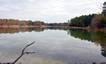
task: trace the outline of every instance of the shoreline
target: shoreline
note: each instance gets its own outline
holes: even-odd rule
[[[0,27],[5,28],[21,28],[22,27],[26,28],[33,27],[31,28],[36,27],[43,27],[41,28],[45,27],[49,27],[47,26],[42,26],[44,25],[40,26],[35,26],[27,25],[23,26],[17,25],[13,25],[7,26],[9,25],[2,25],[4,26],[0,26]]]
[[[25,26],[15,25],[9,25],[11,26],[5,25],[1,25],[3,26],[0,26],[0,29],[2,27],[3,28],[30,28],[39,27],[43,28],[50,27],[64,27],[68,29],[84,29],[90,31],[101,31],[106,32],[106,27],[104,28],[99,29],[97,28],[84,27],[76,27],[64,26],[44,26],[46,25],[38,26],[26,25]]]
[[[50,27],[68,27],[66,26],[47,26],[43,25],[41,26],[37,26],[27,25],[23,26],[17,25],[9,25],[11,26],[5,25],[4,25],[0,26],[0,27],[5,28],[19,28],[24,27],[22,28],[27,28],[32,27],[30,28],[39,27],[43,27],[41,28]]]
[[[106,32],[106,26],[105,28],[101,28],[101,29],[96,28],[84,27],[71,27],[67,26],[68,29],[84,29],[90,31],[99,31]]]

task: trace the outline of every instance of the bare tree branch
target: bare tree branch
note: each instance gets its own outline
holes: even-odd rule
[[[21,55],[11,64],[15,64],[24,54],[31,54],[36,52],[24,52],[27,47],[35,43],[35,41],[25,47],[22,51]]]
[[[31,45],[35,43],[35,41],[25,47],[22,51],[22,55],[23,54],[26,48]]]
[[[101,10],[103,10],[103,5],[102,3],[99,5],[96,6]]]
[[[104,10],[102,8],[102,5],[100,6],[97,5],[100,10]]]

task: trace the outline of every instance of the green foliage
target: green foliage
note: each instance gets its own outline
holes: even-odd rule
[[[34,28],[28,28],[29,31],[34,31]]]
[[[106,19],[103,17],[102,17],[99,28],[105,27],[106,21]]]
[[[69,24],[65,22],[64,24],[63,22],[64,26],[67,26]]]
[[[84,15],[77,17],[73,18],[70,20],[68,20],[68,25],[71,26],[84,27],[86,27],[90,25],[92,18],[96,15],[94,14],[91,15],[91,14],[88,15]]]
[[[28,25],[34,25],[34,22],[29,22]]]
[[[57,26],[57,24],[53,23],[49,23],[50,26]]]
[[[42,21],[42,25],[45,25],[44,21],[43,23]]]
[[[69,24],[67,23],[49,23],[49,26],[67,26]]]
[[[74,37],[77,38],[82,39],[80,40],[85,40],[89,41],[94,42],[97,44],[102,44],[100,45],[106,44],[106,33],[98,31],[97,32],[93,31],[89,31],[89,33],[87,30],[75,29],[70,29],[68,32],[69,35]]]
[[[86,30],[76,29],[70,29],[68,33],[70,35],[76,38],[80,38],[82,40],[86,40],[91,41],[91,35],[92,37],[91,33]]]
[[[104,2],[103,5],[106,5],[106,2]]]

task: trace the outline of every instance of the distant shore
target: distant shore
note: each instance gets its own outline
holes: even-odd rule
[[[47,26],[43,25],[39,26],[27,25],[22,26],[18,25],[11,25],[9,26],[7,25],[4,25],[0,26],[0,27],[5,28],[19,28],[23,27],[24,28],[28,28],[33,27],[31,28],[36,27],[43,27],[41,28],[50,27],[67,27],[65,26]]]
[[[15,28],[26,27],[26,28],[29,27],[49,27],[47,26],[42,26],[44,25],[40,26],[33,26],[27,25],[23,26],[17,25],[9,25],[11,26],[5,25],[4,25],[0,26],[1,27],[6,28],[10,27],[8,28]]]
[[[105,28],[101,28],[101,29],[96,28],[84,27],[73,27],[67,26],[68,29],[85,29],[89,31],[101,31],[106,32],[106,26]]]
[[[89,31],[103,31],[104,32],[105,31],[106,33],[106,27],[104,28],[99,29],[97,28],[93,29],[95,28],[85,27],[76,27],[64,26],[44,26],[46,25],[38,26],[26,25],[25,26],[15,25],[9,25],[11,26],[5,25],[4,25],[0,26],[0,27],[5,28],[22,28],[20,27],[25,28],[30,28],[39,27],[43,28],[48,27],[64,27],[68,29],[85,29]]]

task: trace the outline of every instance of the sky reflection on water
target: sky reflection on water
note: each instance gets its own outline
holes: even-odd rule
[[[55,64],[57,63],[62,64],[66,64],[73,63],[78,62],[76,63],[85,62],[90,63],[95,61],[96,62],[102,62],[106,61],[106,58],[105,57],[101,55],[101,46],[96,46],[93,42],[85,40],[82,40],[78,38],[75,38],[71,36],[67,35],[67,32],[62,30],[46,30],[42,32],[33,32],[35,31],[29,32],[23,32],[12,34],[0,34],[0,62],[12,62],[20,55],[23,48],[28,44],[34,41],[36,41],[35,44],[34,44],[26,49],[26,51],[36,52],[34,53],[36,54],[25,55],[16,63],[19,64],[21,62],[23,64],[29,63],[30,64],[38,64],[36,63],[43,64]]]

